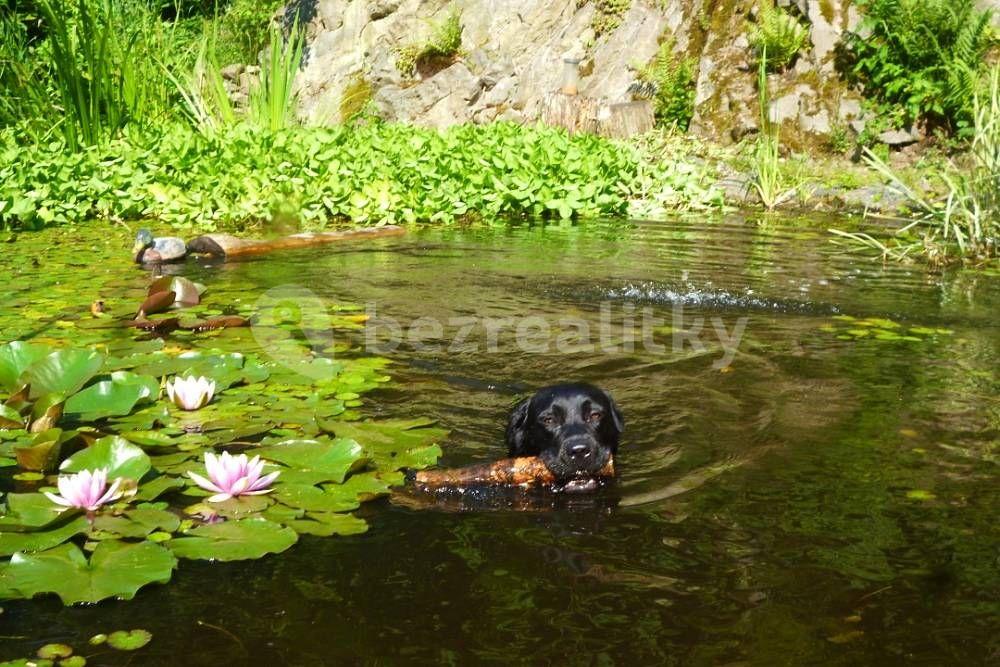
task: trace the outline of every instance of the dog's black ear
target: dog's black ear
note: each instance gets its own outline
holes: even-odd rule
[[[525,450],[527,430],[526,428],[528,412],[531,399],[525,399],[517,404],[511,413],[506,431],[506,441],[509,456],[520,456],[526,454]]]
[[[607,399],[612,412],[613,422],[618,432],[620,433],[624,431],[624,418],[622,413],[610,393],[605,390],[602,390]]]

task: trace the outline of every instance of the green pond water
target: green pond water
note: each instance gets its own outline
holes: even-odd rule
[[[582,379],[610,389],[627,418],[617,484],[593,496],[564,497],[476,494],[422,503],[385,499],[361,506],[370,531],[350,537],[304,538],[283,554],[237,563],[184,562],[168,585],[146,587],[131,601],[64,608],[54,596],[1,604],[0,660],[29,656],[47,641],[72,644],[94,664],[172,665],[397,663],[736,664],[983,664],[1000,659],[1000,487],[997,476],[1000,276],[968,271],[936,275],[846,252],[828,241],[827,220],[751,219],[736,216],[709,220],[430,228],[375,242],[282,253],[228,265],[200,259],[169,269],[206,285],[205,309],[259,315],[263,296],[296,293],[303,304],[300,343],[356,357],[369,342],[388,343],[387,317],[400,324],[405,338],[387,355],[393,382],[365,396],[364,413],[382,417],[429,416],[449,430],[441,465],[464,465],[501,456],[505,417],[514,401],[547,382]],[[0,341],[104,342],[117,351],[160,346],[125,328],[96,328],[87,307],[100,297],[116,315],[130,315],[149,282],[149,273],[129,264],[127,230],[98,225],[26,235],[0,246]],[[225,347],[281,359],[282,351],[261,346],[250,328],[204,334],[172,334],[167,348]],[[382,330],[326,333],[324,307],[373,304]],[[123,628],[148,628],[154,641],[133,655],[86,645],[92,634]],[[700,349],[676,331],[694,329],[701,318]],[[645,344],[639,326],[652,316]]]

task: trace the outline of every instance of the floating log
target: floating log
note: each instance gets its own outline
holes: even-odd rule
[[[651,130],[654,125],[654,114],[652,102],[645,100],[617,103],[613,103],[606,100],[557,92],[544,97],[541,104],[541,120],[544,124],[566,128],[571,133],[585,132],[611,138],[623,139]]]
[[[206,234],[189,241],[187,245],[188,252],[204,254],[225,258],[230,258],[263,254],[279,250],[309,247],[338,242],[404,235],[406,230],[396,225],[350,230],[294,234],[289,236],[272,239],[243,239],[227,234]]]
[[[519,457],[503,459],[490,463],[473,465],[461,468],[418,471],[414,478],[415,484],[427,490],[449,488],[492,486],[520,486],[551,485],[556,483],[556,478],[539,457]],[[609,478],[615,475],[613,459],[609,458],[608,463],[596,474],[597,478]]]

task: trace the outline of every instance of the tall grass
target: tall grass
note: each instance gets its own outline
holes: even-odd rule
[[[173,28],[162,23],[143,0],[77,0],[73,3],[54,0],[37,0],[36,4],[46,38],[30,52],[24,44],[16,46],[25,56],[19,61],[5,64],[11,70],[5,75],[10,86],[0,110],[0,120],[7,124],[18,123],[61,135],[71,149],[105,142],[130,123],[149,123],[170,113],[175,92],[159,73],[156,59],[177,52]],[[12,51],[8,43],[2,51]]]
[[[259,84],[250,90],[249,101],[249,114],[257,125],[274,131],[295,124],[295,106],[294,77],[301,64],[304,44],[304,35],[296,20],[291,28],[288,40],[284,39],[279,28],[273,24],[270,29],[270,42],[267,61],[262,68]]]
[[[767,77],[767,50],[765,46],[758,64],[758,98],[760,129],[754,151],[753,160],[753,177],[751,183],[765,208],[772,210],[792,196],[795,191],[785,188],[780,168],[779,151],[780,141],[778,124],[771,121],[770,114],[770,100]]]
[[[215,46],[216,38],[214,34],[206,34],[203,38],[198,57],[190,74],[183,81],[167,70],[166,76],[176,87],[182,99],[185,111],[197,129],[206,134],[240,121],[245,118],[257,126],[273,131],[295,124],[295,103],[294,78],[301,64],[305,37],[296,19],[286,40],[277,24],[270,27],[270,40],[266,60],[261,69],[259,79],[250,86],[247,109],[237,111],[226,88]]]
[[[868,234],[830,231],[857,244],[877,249],[886,257],[902,259],[913,254],[921,254],[932,263],[994,259],[1000,256],[1000,133],[1000,65],[993,65],[976,91],[973,101],[973,142],[963,164],[952,161],[944,172],[939,175],[946,195],[937,201],[928,198],[906,185],[886,163],[870,151],[866,151],[866,162],[889,181],[892,188],[907,197],[919,214],[917,218],[898,231],[894,239],[884,242]]]

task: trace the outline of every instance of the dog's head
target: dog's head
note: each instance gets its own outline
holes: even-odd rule
[[[594,475],[601,470],[617,449],[624,422],[621,412],[610,395],[606,391],[588,384],[551,385],[538,391],[534,396],[519,403],[512,412],[506,434],[509,456],[539,456],[560,482]]]

